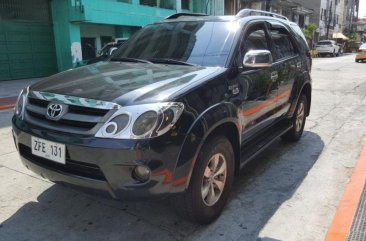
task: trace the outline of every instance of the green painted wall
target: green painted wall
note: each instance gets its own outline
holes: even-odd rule
[[[100,1],[92,0],[83,0],[85,16],[85,21],[92,23],[97,23],[118,25],[133,26],[143,26],[153,22],[159,21],[165,17],[172,14],[176,13],[176,10],[163,9],[159,8],[140,5],[124,3],[115,1],[99,0]]]

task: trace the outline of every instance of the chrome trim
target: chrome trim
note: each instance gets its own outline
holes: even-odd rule
[[[273,62],[272,56],[270,51],[266,50],[249,50],[245,55],[243,61],[243,66],[245,67],[256,68],[271,67]],[[260,59],[263,58],[265,59]]]
[[[68,104],[69,105],[74,105],[84,107],[94,108],[101,109],[118,109],[122,107],[116,103],[99,100],[85,98],[73,96],[64,95],[52,93],[35,91],[30,91],[28,95],[29,97],[48,101],[52,102]]]
[[[143,104],[139,105],[125,106],[114,113],[104,124],[98,131],[95,135],[95,137],[102,138],[127,139],[143,139],[150,138],[162,135],[169,131],[172,127],[178,120],[182,113],[184,109],[184,104],[177,102],[161,102],[159,103]],[[152,129],[143,135],[137,136],[133,133],[133,127],[139,116],[148,111],[155,111],[158,115],[158,119]],[[129,122],[124,129],[119,132],[112,135],[109,134],[105,131],[112,119],[123,114],[127,114],[130,118]],[[172,121],[167,126],[162,129],[160,129],[164,115],[164,111],[171,108],[174,112],[174,117]]]

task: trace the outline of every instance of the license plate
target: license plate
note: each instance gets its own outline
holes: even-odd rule
[[[45,158],[58,163],[65,164],[65,145],[63,144],[50,141],[35,137],[31,137],[32,150],[32,154],[41,157]]]

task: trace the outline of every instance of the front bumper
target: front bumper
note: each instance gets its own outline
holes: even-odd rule
[[[174,182],[173,175],[181,146],[184,140],[184,136],[178,135],[172,136],[170,132],[160,137],[147,140],[127,140],[105,139],[44,130],[35,126],[31,126],[15,117],[13,117],[13,135],[15,144],[19,152],[22,161],[25,166],[37,174],[54,182],[66,184],[88,192],[106,194],[116,199],[135,200],[163,196],[170,193],[181,192],[184,188],[177,187]],[[57,163],[31,154],[31,136],[37,137],[55,142],[66,144],[66,165]],[[132,175],[133,169],[139,164],[145,165],[149,167],[151,171],[151,177],[147,182],[142,183],[134,179]]]

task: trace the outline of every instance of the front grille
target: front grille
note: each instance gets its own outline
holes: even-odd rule
[[[96,165],[88,163],[71,160],[70,158],[66,157],[66,164],[60,164],[44,158],[36,156],[31,153],[31,148],[23,144],[19,144],[19,151],[20,155],[27,159],[29,161],[35,164],[48,169],[78,176],[83,177],[99,180],[105,181],[106,179],[100,168]]]
[[[46,118],[47,107],[50,101],[34,98],[29,96],[26,106],[26,120],[32,124],[38,126],[59,131],[80,134],[95,134],[101,125],[106,121],[113,111],[106,109],[102,109],[72,105],[68,105],[68,110],[66,114],[60,119],[56,121],[54,120],[50,120]]]
[[[36,105],[42,107],[47,107],[48,103],[49,103],[48,101],[34,98],[28,98],[28,103],[33,104],[31,105]]]

